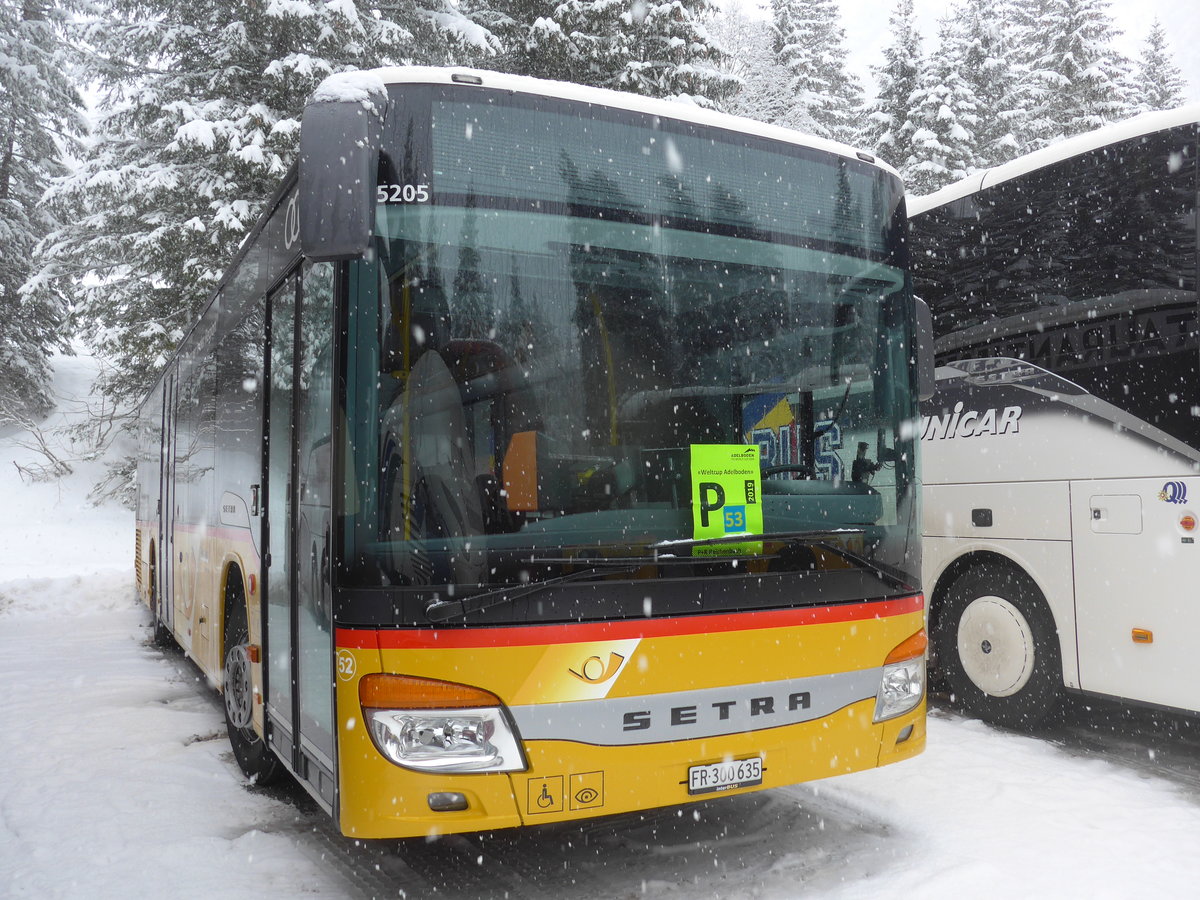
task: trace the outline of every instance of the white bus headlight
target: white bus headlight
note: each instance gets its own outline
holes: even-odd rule
[[[925,684],[925,652],[927,640],[923,629],[895,648],[888,656],[883,667],[880,685],[877,695],[874,721],[878,723],[911,711],[919,705],[924,696]]]
[[[465,685],[408,676],[375,674],[364,676],[359,685],[360,701],[371,738],[381,754],[393,763],[411,769],[446,773],[467,772],[507,772],[525,770],[526,763],[514,730],[498,699],[489,692]]]

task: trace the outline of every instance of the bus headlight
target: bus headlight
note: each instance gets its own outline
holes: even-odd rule
[[[372,738],[382,754],[396,764],[417,770],[446,772],[501,772],[522,770],[524,765],[514,737],[500,710],[493,708],[458,710],[370,710],[368,720]]]
[[[363,677],[359,685],[360,702],[372,741],[383,756],[398,765],[415,770],[447,773],[464,772],[507,772],[524,770],[527,766],[514,730],[498,698],[489,692],[469,686],[416,677],[373,673]]]
[[[917,707],[923,698],[925,687],[925,654],[927,639],[923,629],[912,636],[893,650],[888,656],[883,667],[881,681],[877,695],[874,721],[878,723],[908,712]]]

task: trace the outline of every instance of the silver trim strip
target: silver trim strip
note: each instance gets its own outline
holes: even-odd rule
[[[868,669],[778,681],[658,694],[518,706],[510,708],[523,741],[560,740],[603,746],[625,746],[712,737],[763,730],[819,719],[856,702],[877,697],[883,668]]]

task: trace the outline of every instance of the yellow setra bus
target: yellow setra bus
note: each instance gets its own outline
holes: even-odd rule
[[[242,771],[262,782],[290,772],[350,836],[395,838],[581,819],[800,782],[891,763],[921,752],[925,740],[923,599],[919,591],[918,395],[925,378],[906,261],[903,187],[893,171],[843,146],[676,103],[478,71],[404,68],[332,77],[304,110],[300,158],[140,410],[137,582],[161,639],[177,641],[223,693],[229,736]]]

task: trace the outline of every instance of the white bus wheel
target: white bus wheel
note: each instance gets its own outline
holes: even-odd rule
[[[1060,655],[1056,630],[1042,594],[1024,573],[1005,565],[982,565],[967,571],[950,586],[941,603],[934,635],[937,659],[953,704],[981,718],[1007,727],[1028,728],[1040,722],[1057,704],[1062,683]]]
[[[977,688],[994,697],[1007,697],[1019,693],[1026,685],[1034,670],[1035,646],[1033,631],[1020,609],[1001,596],[980,596],[970,601],[962,612],[957,633],[957,654],[965,673]]]

